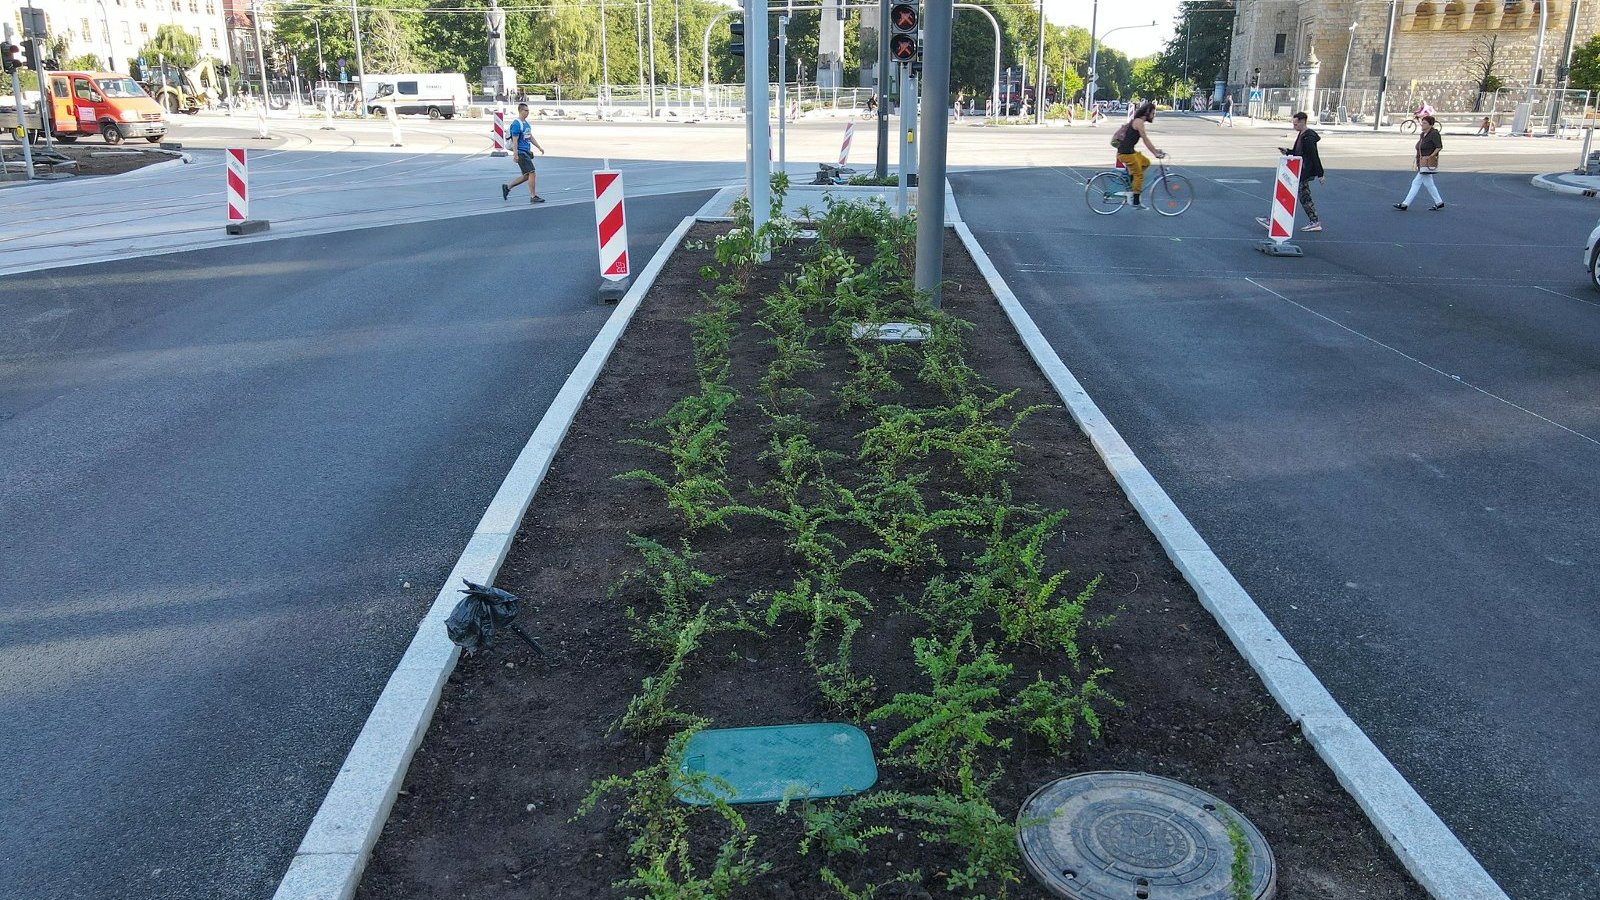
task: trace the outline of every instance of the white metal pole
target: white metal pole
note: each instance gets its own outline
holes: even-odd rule
[[[1092,7],[1090,36],[1091,34],[1091,42],[1089,72],[1086,84],[1085,110],[1087,115],[1091,115],[1090,111],[1093,105],[1097,88],[1097,64],[1098,42],[1096,35],[1097,31],[1098,0],[1094,0]]]
[[[993,117],[997,122],[999,115],[999,87],[1000,81],[1002,40],[1000,28],[996,19],[990,11],[982,6],[970,3],[957,3],[954,8],[975,10],[983,14],[990,22],[994,33],[995,43],[994,66],[994,73],[991,96],[993,100],[992,109]],[[1067,98],[1069,105],[1071,98]]]
[[[601,82],[599,105],[603,108],[609,105],[609,62],[607,36],[608,24],[605,0],[600,0],[599,7],[601,55],[602,55]]]
[[[753,89],[751,108],[748,118],[751,139],[753,182],[750,200],[754,233],[760,234],[769,217],[771,202],[771,169],[768,130],[770,115],[768,48],[768,0],[746,0],[746,79]],[[762,254],[763,262],[770,254]]]
[[[787,29],[790,19],[787,15],[778,17],[778,80],[777,84],[778,130],[778,160],[780,172],[786,172],[786,127],[788,118],[786,100],[786,67]]]
[[[1339,118],[1340,125],[1345,123],[1348,113],[1348,105],[1346,101],[1345,89],[1351,56],[1353,52],[1353,43],[1356,32],[1359,26],[1359,19],[1354,19],[1349,27],[1349,40],[1340,81]]]
[[[928,295],[930,303],[935,309],[941,306],[942,264],[945,232],[944,203],[948,125],[947,111],[951,62],[951,37],[953,18],[953,0],[927,0],[924,5],[923,102],[928,105],[924,112],[919,151],[918,213],[914,281],[917,290]],[[1036,105],[1043,104],[1043,79],[1036,81]]]
[[[362,119],[367,118],[367,104],[365,100],[367,85],[364,79],[365,74],[364,56],[361,38],[361,33],[357,0],[351,0],[352,21],[357,60],[358,77],[362,80],[359,86],[359,114]]]
[[[1377,131],[1381,128],[1384,117],[1388,85],[1392,47],[1394,36],[1397,12],[1397,5],[1396,0],[1390,0],[1389,9],[1389,17],[1384,49],[1382,72],[1380,78],[1373,126],[1373,130]]]
[[[31,142],[27,137],[27,121],[18,74],[14,70],[11,74],[11,85],[19,126],[22,130],[23,138],[21,142],[24,160],[24,169],[27,180],[32,180],[35,176],[31,150]],[[12,25],[8,22],[3,22],[3,33],[5,42],[9,44],[15,39]],[[41,103],[45,94],[41,91]]]
[[[909,170],[908,159],[910,146],[907,133],[908,103],[912,102],[912,89],[910,83],[909,65],[897,64],[899,71],[899,113],[897,133],[899,148],[896,205],[897,215],[906,216],[908,212],[907,190]]]
[[[648,114],[651,122],[655,121],[656,115],[656,75],[655,36],[653,13],[653,0],[646,0],[647,29],[649,72],[648,79],[649,91]]]

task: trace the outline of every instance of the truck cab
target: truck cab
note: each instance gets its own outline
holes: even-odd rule
[[[167,129],[162,108],[131,77],[114,73],[96,72],[49,72],[48,77],[54,136],[64,143],[72,143],[83,135],[100,134],[108,144],[119,144],[128,138],[141,137],[152,143],[159,143],[165,136]]]

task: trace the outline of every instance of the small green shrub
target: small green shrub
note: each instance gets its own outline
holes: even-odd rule
[[[913,639],[915,661],[931,683],[929,693],[898,693],[891,701],[867,714],[867,722],[897,718],[909,723],[889,741],[886,750],[892,754],[906,752],[902,759],[923,772],[944,778],[971,766],[979,748],[1008,748],[1011,739],[998,737],[990,730],[1003,722],[1006,710],[995,704],[1014,668],[1000,661],[991,645],[976,646],[970,622],[946,642],[930,636]]]

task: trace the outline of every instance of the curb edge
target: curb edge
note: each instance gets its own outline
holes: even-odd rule
[[[958,222],[954,227],[1028,350],[1144,520],[1180,571],[1282,708],[1290,716],[1414,878],[1435,900],[1510,900],[1503,891],[1411,785],[1338,704],[1143,465],[1054,350],[1005,281],[967,225]]]
[[[556,395],[501,484],[385,686],[327,792],[273,896],[273,900],[347,900],[354,895],[371,852],[377,842],[416,749],[420,746],[446,681],[459,656],[459,649],[446,638],[441,625],[459,599],[455,586],[461,578],[492,585],[523,517],[576,415],[649,289],[697,219],[689,214],[668,235],[598,334]]]
[[[1587,189],[1562,183],[1556,179],[1561,173],[1535,175],[1531,179],[1531,184],[1538,188],[1555,193],[1575,196],[1594,197],[1600,192],[1595,189]]]

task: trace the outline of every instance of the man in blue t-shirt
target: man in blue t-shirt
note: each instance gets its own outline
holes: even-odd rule
[[[518,119],[513,122],[508,131],[508,138],[515,142],[515,157],[521,173],[517,179],[508,184],[502,184],[502,199],[507,199],[512,188],[525,182],[529,185],[530,203],[541,203],[546,201],[536,193],[535,184],[536,175],[533,160],[533,149],[537,148],[542,155],[545,151],[532,136],[531,124],[528,120],[529,108],[528,103],[518,103]]]

